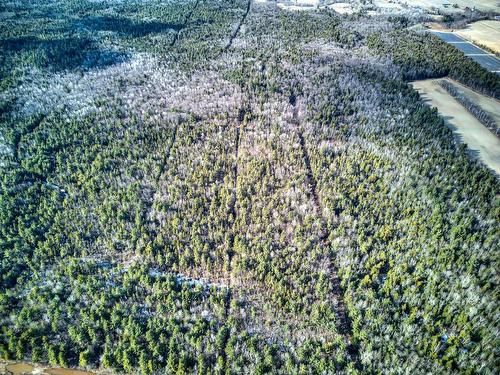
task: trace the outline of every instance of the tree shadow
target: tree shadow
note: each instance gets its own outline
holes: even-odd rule
[[[458,143],[467,145],[463,137],[460,133],[458,128],[453,124],[454,117],[445,115],[439,115],[442,117],[443,121],[447,127],[452,131],[453,136]],[[471,151],[473,150],[468,149]]]
[[[17,65],[21,59],[24,64],[49,69],[55,71],[80,69],[101,68],[126,60],[127,56],[125,53],[110,51],[104,51],[97,47],[94,41],[84,37],[65,37],[53,39],[42,39],[30,36],[28,37],[23,37],[0,40],[0,50],[3,52],[2,63],[8,63],[15,60]]]
[[[83,20],[83,25],[88,28],[94,31],[108,31],[126,35],[126,36],[139,37],[145,36],[149,34],[160,33],[170,31],[178,31],[182,28],[182,24],[178,23],[165,23],[153,21],[149,22],[135,21],[126,18],[104,17],[91,17]]]

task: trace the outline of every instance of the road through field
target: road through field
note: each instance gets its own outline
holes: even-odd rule
[[[497,176],[500,176],[500,140],[483,125],[443,88],[438,84],[437,80],[423,80],[410,83],[421,95],[423,99],[430,105],[437,108],[441,116],[443,116],[447,125],[451,128],[456,137],[466,144],[475,156],[495,172]]]

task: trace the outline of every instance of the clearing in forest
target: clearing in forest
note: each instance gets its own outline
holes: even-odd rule
[[[498,127],[500,127],[500,101],[491,97],[477,92],[462,84],[455,80],[446,77],[446,80],[450,81],[458,90],[470,100],[477,105],[484,111],[490,115],[495,121]]]
[[[461,142],[465,143],[472,152],[475,155],[486,165],[500,175],[500,140],[443,88],[439,85],[438,80],[432,79],[412,82],[412,86],[421,94],[422,98],[432,106],[437,108],[439,112],[443,117],[446,123],[452,130],[455,135]]]

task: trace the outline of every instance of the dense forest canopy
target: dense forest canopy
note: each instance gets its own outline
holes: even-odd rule
[[[432,35],[408,30],[413,20],[359,13],[341,16],[330,10],[294,12],[244,0],[127,1],[53,0],[15,0],[0,3],[0,357],[60,366],[111,369],[119,373],[224,374],[499,373],[498,294],[500,190],[497,177],[467,153],[441,119],[407,84],[407,80],[448,75],[490,95],[499,97],[499,78]]]

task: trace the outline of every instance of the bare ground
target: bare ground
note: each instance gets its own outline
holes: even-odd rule
[[[457,139],[466,144],[470,150],[472,155],[476,156],[478,159],[495,172],[497,176],[500,176],[500,140],[483,125],[443,88],[438,84],[437,80],[424,80],[412,82],[412,86],[421,94],[423,100],[427,102],[430,106],[437,108],[441,116],[443,116],[447,125],[451,128]]]
[[[493,117],[499,128],[500,126],[500,101],[491,97],[484,95],[473,90],[452,79],[446,78],[450,82],[457,87],[457,89],[473,102],[480,107],[486,112]]]

